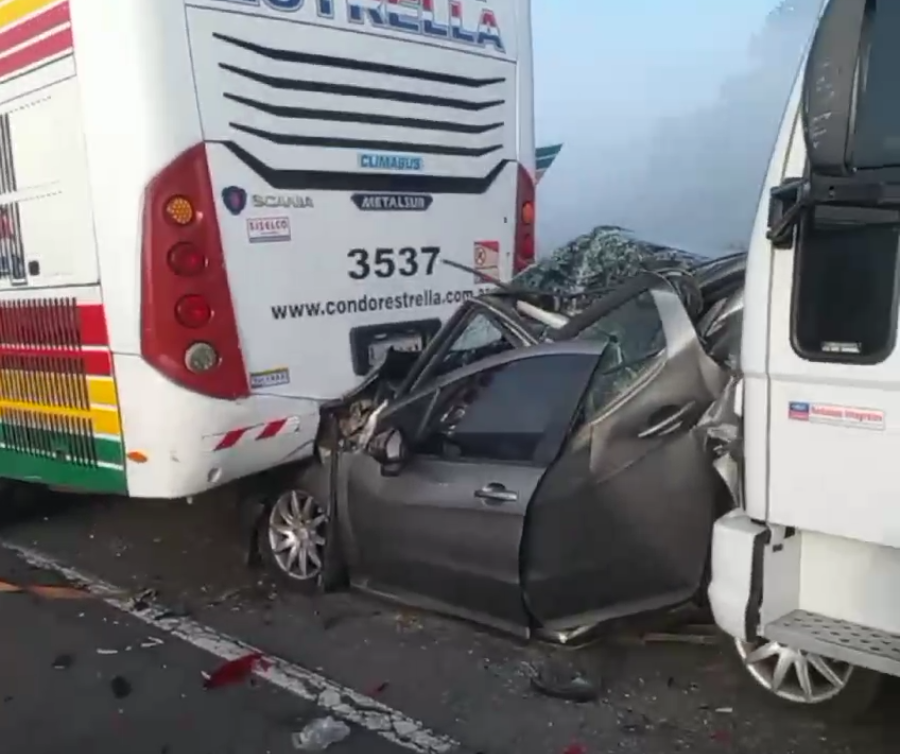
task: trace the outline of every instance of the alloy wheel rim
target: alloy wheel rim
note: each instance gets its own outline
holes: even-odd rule
[[[735,643],[738,654],[752,678],[769,692],[780,698],[790,702],[810,705],[823,703],[835,697],[845,689],[854,669],[852,665],[808,652],[791,648],[765,639],[754,642],[746,642],[739,639]]]
[[[284,493],[276,500],[269,515],[268,536],[270,548],[275,561],[280,570],[291,578],[306,582],[319,576],[323,568],[327,518],[323,507],[308,493],[298,490],[291,490]]]

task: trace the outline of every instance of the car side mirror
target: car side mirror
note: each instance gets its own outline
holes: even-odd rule
[[[366,452],[381,465],[382,476],[397,476],[405,466],[409,458],[409,446],[402,432],[394,427],[375,434],[366,447]]]

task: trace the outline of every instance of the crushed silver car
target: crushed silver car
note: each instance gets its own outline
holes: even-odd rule
[[[703,593],[713,521],[734,503],[709,446],[710,432],[697,430],[698,423],[715,421],[718,400],[732,383],[739,341],[744,265],[743,254],[712,261],[685,254],[649,253],[613,269],[600,258],[608,249],[586,244],[579,259],[546,259],[508,285],[464,303],[421,353],[392,352],[354,392],[324,407],[316,462],[269,497],[257,530],[260,556],[277,576],[298,585],[330,590],[345,585],[523,635],[570,642],[607,620],[682,604]]]

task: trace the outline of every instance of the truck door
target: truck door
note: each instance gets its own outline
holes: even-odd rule
[[[866,16],[862,4],[830,4],[812,45],[800,111],[783,169],[783,179],[802,178],[805,188],[798,196],[801,206],[800,222],[771,253],[771,310],[768,317],[769,439],[768,518],[774,523],[860,541],[900,547],[900,509],[897,505],[896,459],[900,448],[900,352],[897,348],[899,186],[895,167],[900,159],[900,146],[892,136],[900,126],[893,92],[897,58],[893,45],[900,28],[900,9],[885,3]],[[867,45],[853,45],[853,23],[838,15],[850,13],[867,29]],[[754,317],[757,298],[748,285],[747,318]],[[853,82],[859,65],[867,72],[857,94]],[[748,277],[763,271],[752,250]],[[748,394],[747,413],[752,415],[756,394]],[[827,125],[815,130],[824,115]]]

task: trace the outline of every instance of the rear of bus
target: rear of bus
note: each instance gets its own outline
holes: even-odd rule
[[[111,5],[71,1],[100,266],[128,459],[128,493],[144,497],[179,497],[304,456],[318,426],[317,402],[345,393],[389,348],[418,349],[460,302],[485,287],[484,279],[442,263],[452,260],[505,280],[534,260],[534,155],[530,10],[528,0],[124,0]]]
[[[533,260],[534,163],[530,10],[525,0],[305,0],[190,0],[187,21],[196,89],[228,282],[246,372],[252,392],[327,400],[350,388],[390,348],[418,349],[462,300],[485,288],[484,280],[443,263],[452,260],[505,280]]]

